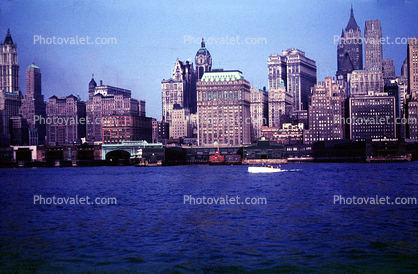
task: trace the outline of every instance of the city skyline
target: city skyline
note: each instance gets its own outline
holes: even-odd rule
[[[260,88],[268,85],[267,59],[270,54],[278,53],[289,48],[298,48],[317,63],[317,78],[320,82],[327,76],[334,76],[337,69],[337,45],[333,39],[340,34],[350,18],[351,1],[342,1],[327,3],[308,3],[298,2],[286,7],[281,3],[249,3],[221,3],[226,9],[218,10],[219,3],[210,4],[196,3],[184,7],[169,3],[129,3],[121,5],[115,2],[106,3],[81,1],[65,2],[47,2],[34,3],[23,1],[7,1],[0,7],[0,30],[4,38],[9,27],[12,37],[18,48],[20,72],[34,62],[42,70],[42,92],[45,97],[74,95],[79,94],[84,101],[88,99],[88,84],[94,72],[96,80],[102,80],[110,85],[132,90],[132,97],[147,101],[147,112],[150,117],[161,118],[161,79],[169,78],[177,58],[195,63],[194,56],[199,47],[201,36],[206,37],[206,46],[211,53],[213,61],[212,68],[240,69],[252,86]],[[382,36],[390,39],[416,37],[411,23],[418,6],[414,1],[397,1],[393,3],[388,1],[353,1],[354,15],[364,37],[365,21],[379,19],[382,27]],[[51,37],[95,37],[117,38],[117,45],[46,45],[34,44],[34,36]],[[396,75],[400,75],[401,66],[406,57],[406,44],[396,45],[383,44],[383,59],[394,59]],[[215,44],[213,40],[240,37],[241,41],[247,38],[265,38],[266,44],[251,45]],[[20,89],[26,94],[25,77],[20,77]]]

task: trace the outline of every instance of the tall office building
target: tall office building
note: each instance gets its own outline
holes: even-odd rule
[[[272,54],[269,56],[268,63],[268,80],[269,90],[274,89],[281,87],[287,87],[287,58],[278,54]]]
[[[350,139],[353,141],[365,141],[373,139],[390,138],[397,138],[397,133],[395,121],[396,115],[396,98],[383,93],[375,93],[371,91],[366,95],[361,95],[349,98],[349,111]]]
[[[417,100],[418,86],[418,38],[409,38],[408,40],[407,51],[407,58],[408,80],[408,86],[409,92],[408,92],[411,96],[412,101],[413,100]]]
[[[371,70],[356,70],[348,74],[349,94],[350,97],[355,96],[360,96],[369,94],[370,91],[377,93],[380,93],[384,91],[384,84],[382,70],[373,69]]]
[[[195,72],[193,68],[193,63],[190,63],[187,61],[184,62],[177,59],[173,71],[172,78],[165,80],[164,78],[162,81],[162,116],[164,121],[170,123],[172,119],[172,111],[174,105],[178,105],[183,108],[188,108],[192,113],[196,113],[196,76]]]
[[[282,51],[282,56],[286,58],[287,70],[287,82],[286,91],[293,96],[293,111],[307,110],[311,88],[315,85],[317,79],[316,76],[316,65],[314,61],[306,57],[304,52],[294,48]]]
[[[382,65],[383,55],[381,39],[382,39],[382,32],[381,25],[379,20],[370,20],[365,22],[364,40],[365,46],[365,70],[374,69],[382,70]]]
[[[22,97],[19,85],[19,67],[17,55],[17,45],[15,42],[14,44],[9,29],[3,44],[1,42],[0,79],[0,111],[1,113],[0,118],[2,118],[1,124],[2,126],[0,130],[0,145],[10,145],[10,133],[9,122],[10,118],[18,114]]]
[[[293,105],[294,100],[292,94],[288,92],[284,86],[280,86],[282,87],[278,87],[270,89],[268,95],[268,115],[269,127],[281,127],[281,123],[283,115],[288,115],[292,113]]]
[[[201,80],[201,77],[202,79],[204,73],[207,72],[211,71],[212,65],[212,59],[210,53],[205,47],[205,43],[203,38],[202,37],[201,47],[196,54],[195,59],[196,68],[197,80]]]
[[[13,93],[20,90],[19,83],[19,67],[17,53],[17,44],[13,42],[10,32],[9,28],[4,42],[1,45],[1,66],[0,75],[1,79],[0,86],[0,91],[8,93]]]
[[[105,115],[122,115],[145,116],[145,101],[143,101],[131,98],[131,92],[132,91],[107,85],[104,85],[101,80],[99,87],[93,79],[93,77],[89,84],[89,98],[86,103],[86,116],[88,120],[87,125],[87,140],[92,141],[103,141],[102,118]]]
[[[345,29],[343,29],[337,48],[337,67],[338,69],[336,75],[338,80],[339,79],[347,80],[347,74],[355,70],[363,70],[363,64],[362,41],[361,31],[354,17],[353,9],[351,6],[351,12],[349,21]]]
[[[213,70],[204,74],[201,80],[197,82],[198,102],[197,100],[198,112],[198,141],[199,145],[212,145],[216,142],[222,145],[236,145],[249,144],[251,135],[250,130],[251,119],[250,112],[250,85],[248,81],[244,79],[242,72],[235,70],[225,71],[220,69],[218,70]]]
[[[393,64],[393,59],[384,59],[382,63],[382,68],[384,84],[388,84],[393,80],[396,78],[395,72],[395,68]]]
[[[345,120],[345,104],[347,97],[346,88],[347,90],[346,82],[342,80],[335,81],[333,77],[326,77],[324,82],[317,82],[312,91],[313,92],[309,109],[309,129],[304,131],[304,143],[309,144],[319,141],[333,140],[345,138],[345,132],[346,126],[344,122]]]
[[[60,97],[54,96],[50,97],[46,107],[46,119],[40,122],[46,124],[47,131],[47,145],[56,145],[71,144],[78,141],[82,138],[86,137],[86,104],[80,98],[73,95],[70,95],[66,97]]]
[[[38,133],[38,142],[30,144],[31,145],[43,144],[45,140],[46,132],[46,124],[35,123],[35,116],[38,121],[40,117],[46,118],[46,105],[44,101],[44,96],[42,95],[41,78],[41,73],[39,68],[34,63],[28,67],[26,73],[26,93],[23,98],[21,106],[19,110],[20,115],[27,119],[28,124],[28,128],[35,129]]]
[[[407,48],[407,57],[406,62],[402,67],[402,71],[404,75],[408,79],[407,84],[408,91],[406,103],[406,108],[405,113],[407,117],[408,121],[408,125],[406,127],[406,137],[412,139],[418,140],[418,38],[409,38]]]
[[[251,87],[250,92],[250,104],[251,126],[251,142],[253,142],[262,136],[262,127],[268,125],[268,93],[265,88],[262,90],[255,87]]]

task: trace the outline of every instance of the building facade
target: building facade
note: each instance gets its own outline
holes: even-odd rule
[[[389,138],[396,138],[396,125],[395,121],[396,117],[396,104],[395,97],[389,96],[383,93],[377,94],[371,92],[367,95],[353,97],[349,98],[349,116],[350,120],[345,120],[350,126],[350,139],[353,141],[365,141],[374,139]]]
[[[46,109],[46,119],[41,120],[38,122],[46,124],[47,140],[47,144],[52,146],[70,144],[80,141],[80,139],[86,137],[86,123],[88,123],[86,119],[86,103],[79,98],[73,95],[62,97],[53,96],[49,98]]]
[[[193,63],[189,63],[188,61],[182,62],[177,59],[173,72],[173,77],[167,80],[162,80],[162,116],[164,121],[168,123],[172,122],[172,112],[174,105],[178,105],[182,108],[188,108],[192,113],[196,113],[196,76],[195,72],[193,68]]]
[[[16,115],[16,116],[11,117],[9,123],[11,139],[11,145],[15,146],[28,145],[29,143],[29,137],[28,124],[27,119],[26,119],[20,115]]]
[[[92,141],[99,142],[103,141],[102,117],[106,115],[122,115],[145,116],[145,101],[141,101],[131,98],[131,92],[132,91],[107,85],[104,85],[101,80],[99,87],[93,79],[93,77],[89,84],[89,98],[86,103],[86,118],[88,119],[87,126],[87,140]]]
[[[221,145],[236,145],[249,144],[251,135],[250,128],[251,121],[250,110],[250,85],[241,72],[237,70],[225,71],[221,69],[217,70],[213,70],[204,74],[201,80],[197,82],[198,99],[197,103],[198,107],[198,142],[200,146],[208,145],[212,145],[216,142]]]
[[[407,127],[407,136],[409,139],[418,140],[418,101],[410,101],[412,102],[408,102],[407,109],[408,122]]]
[[[362,38],[361,31],[354,17],[353,9],[351,6],[351,12],[349,21],[345,29],[343,29],[340,38],[337,48],[337,74],[336,72],[337,79],[347,80],[347,74],[355,70],[363,70],[363,61]]]
[[[287,81],[286,92],[291,94],[293,97],[293,111],[302,110],[308,110],[309,97],[311,88],[314,86],[317,80],[316,75],[316,62],[306,57],[304,52],[297,49],[292,48],[282,52],[283,57],[286,57],[287,69]]]
[[[142,116],[132,115],[122,115],[115,114],[111,115],[103,115],[103,128],[102,126],[103,134],[103,144],[119,144],[125,141],[140,141],[144,140],[150,143],[152,142],[152,118]]]
[[[365,70],[374,69],[382,70],[383,64],[382,66],[383,54],[382,45],[381,41],[382,37],[382,31],[381,27],[380,20],[369,20],[365,22],[364,38],[365,64]]]
[[[412,101],[413,100],[417,100],[418,84],[418,38],[409,38],[408,40],[407,51],[407,59],[408,81],[408,86],[409,92],[408,92],[411,96]]]
[[[333,77],[326,77],[324,82],[318,82],[313,89],[313,92],[309,109],[309,129],[304,131],[304,144],[312,144],[315,142],[340,139],[345,139],[345,131],[346,127],[344,122],[346,117],[345,112],[345,104],[347,97],[345,82],[343,81],[335,81]]]
[[[361,96],[368,95],[369,92],[380,93],[384,91],[384,84],[382,70],[373,69],[371,70],[356,70],[348,74],[349,92],[349,96]]]
[[[287,87],[287,62],[286,57],[281,56],[278,54],[272,54],[269,56],[268,63],[268,78],[269,90],[274,89],[276,89],[280,87]]]
[[[178,105],[174,105],[172,112],[172,120],[169,126],[169,137],[173,139],[177,139],[187,137],[192,137],[192,124],[190,118],[190,110],[187,108],[182,108]]]
[[[282,117],[292,112],[293,108],[293,98],[292,94],[287,92],[285,87],[276,87],[278,88],[273,88],[269,90],[268,97],[268,117],[269,127],[281,127],[282,121]]]
[[[26,118],[28,123],[28,127],[37,131],[38,136],[38,140],[34,143],[30,143],[29,145],[34,145],[43,144],[45,140],[46,132],[46,124],[35,123],[35,117],[46,117],[46,105],[44,101],[44,96],[42,95],[41,78],[41,73],[39,68],[34,63],[28,67],[26,73],[26,93],[23,98],[21,106],[19,110],[19,114]]]
[[[0,146],[8,146],[11,140],[9,122],[11,117],[18,115],[22,97],[19,82],[19,68],[17,52],[17,44],[14,43],[9,30],[3,43],[1,43],[0,56],[0,107],[1,117],[0,142]]]
[[[251,126],[251,143],[261,137],[262,133],[262,127],[268,125],[268,93],[265,88],[261,90],[255,87],[251,87],[250,92],[250,104]]]
[[[392,79],[393,81],[396,77],[395,72],[395,68],[393,64],[393,59],[384,59],[382,63],[382,68],[384,84],[389,84]]]

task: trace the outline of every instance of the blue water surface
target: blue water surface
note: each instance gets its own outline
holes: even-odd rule
[[[381,164],[323,163],[290,164],[282,165],[285,172],[265,174],[249,174],[246,166],[214,166],[202,165],[159,167],[140,167],[127,166],[101,167],[0,169],[0,271],[6,273],[235,273],[413,273],[418,271],[418,204],[346,204],[334,203],[335,197],[389,197],[389,202],[394,202],[396,197],[418,197],[418,162]],[[34,204],[34,195],[45,197],[115,197],[118,204],[71,205]],[[266,204],[192,204],[184,201],[186,194],[194,198],[211,198],[239,197],[241,203],[247,198],[265,198]]]

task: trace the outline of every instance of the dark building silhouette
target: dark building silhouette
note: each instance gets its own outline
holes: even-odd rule
[[[11,117],[18,115],[22,97],[19,85],[19,67],[17,55],[17,45],[15,42],[14,44],[9,29],[3,44],[1,43],[0,73],[0,127],[0,146],[8,146],[10,143],[10,130],[9,123]]]
[[[354,70],[363,70],[363,63],[362,40],[361,31],[354,17],[353,9],[351,6],[351,12],[349,21],[345,29],[343,29],[337,49],[337,67],[338,69],[336,75],[338,79],[342,79],[347,80],[347,74]]]
[[[19,114],[23,116],[27,120],[29,128],[34,129],[38,132],[38,142],[32,143],[32,141],[28,144],[30,145],[44,144],[46,133],[46,125],[43,123],[39,123],[35,122],[41,117],[46,118],[46,105],[44,101],[44,97],[42,94],[41,77],[41,73],[39,68],[34,63],[28,67],[26,73],[26,93],[23,98],[21,106],[19,110]]]

